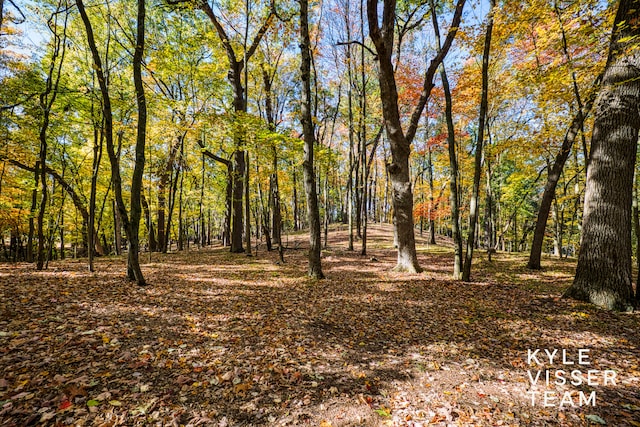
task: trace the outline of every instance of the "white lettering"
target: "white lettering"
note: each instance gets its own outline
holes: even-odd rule
[[[555,392],[551,391],[545,391],[543,395],[544,397],[543,402],[543,406],[546,407],[553,407],[557,406],[552,402],[557,399]]]
[[[549,363],[553,365],[553,361],[558,351],[559,350],[555,349],[551,352],[547,349],[544,350],[549,359]]]
[[[609,381],[611,381],[611,385],[615,386],[616,384],[616,378],[617,374],[615,371],[611,370],[604,370],[603,385],[605,385],[605,386],[609,384]]]
[[[560,407],[569,406],[573,407],[575,406],[573,400],[571,396],[571,393],[567,391],[567,392],[564,393],[560,402]]]
[[[573,386],[578,386],[582,385],[583,381],[582,372],[578,370],[574,370],[571,372],[571,376],[572,380],[570,381]]]
[[[587,373],[587,385],[590,386],[596,386],[598,385],[598,381],[597,376],[599,371],[595,370],[588,370]]]
[[[562,351],[562,361],[563,365],[573,365],[574,363],[574,362],[567,360],[567,351],[568,350],[564,349]]]
[[[588,405],[591,401],[591,406],[596,406],[596,392],[594,391],[591,392],[588,399],[586,399],[584,392],[580,391],[579,394],[579,405],[581,406]]]
[[[538,370],[534,379],[531,369],[527,371],[529,377],[530,383],[533,385],[537,384],[538,381],[542,371]]]
[[[529,365],[531,365],[533,362],[534,360],[537,365],[541,365],[542,364],[537,358],[537,353],[541,350],[537,349],[532,352],[532,350],[530,348],[528,351],[528,355],[527,360]]]
[[[589,360],[589,349],[579,349],[578,352],[578,364],[583,365],[589,365],[591,364]]]

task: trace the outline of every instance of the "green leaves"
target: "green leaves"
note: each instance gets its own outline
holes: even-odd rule
[[[607,425],[606,421],[599,416],[594,414],[590,414],[585,416],[585,419],[591,422],[592,423],[603,425]]]

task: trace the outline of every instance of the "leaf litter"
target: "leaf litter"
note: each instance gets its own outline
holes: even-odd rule
[[[0,265],[0,424],[4,426],[42,425],[107,426],[125,425],[246,426],[263,425],[364,426],[527,426],[640,425],[640,363],[638,315],[604,312],[587,305],[558,298],[571,280],[574,262],[546,260],[544,272],[526,271],[524,255],[497,254],[491,263],[479,252],[473,283],[466,284],[450,280],[452,258],[445,242],[430,248],[418,237],[423,274],[410,275],[391,272],[395,257],[388,246],[389,227],[371,226],[367,258],[345,250],[346,232],[333,229],[328,249],[323,252],[323,268],[328,278],[318,282],[305,277],[305,250],[286,251],[286,264],[277,264],[277,255],[260,249],[254,258],[231,254],[221,247],[171,254],[154,254],[142,268],[151,287],[139,288],[125,280],[123,257],[99,258],[96,273],[89,273],[83,260],[52,262],[49,269],[38,273],[30,264]],[[529,370],[566,368],[560,365],[540,367],[528,365],[528,349],[589,349],[591,369],[616,371],[616,385],[590,385],[552,384],[542,390],[574,393],[596,391],[596,405],[570,406],[531,406]],[[304,245],[306,235],[290,236],[290,240]]]

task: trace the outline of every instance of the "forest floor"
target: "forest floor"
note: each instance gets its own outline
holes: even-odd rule
[[[141,289],[126,281],[124,257],[100,257],[95,274],[87,272],[86,259],[51,262],[47,271],[37,272],[31,264],[0,265],[0,426],[51,425],[324,426],[585,426],[589,425],[640,426],[640,314],[607,312],[559,297],[571,281],[576,261],[545,258],[540,273],[526,270],[524,254],[497,253],[489,263],[485,251],[477,252],[473,284],[451,281],[453,253],[444,240],[431,247],[419,236],[419,259],[426,272],[414,275],[391,272],[395,260],[390,227],[375,225],[369,227],[368,256],[346,250],[346,228],[333,229],[322,262],[327,279],[316,281],[306,278],[306,235],[289,236],[286,263],[278,266],[276,253],[259,248],[257,256],[233,255],[218,246],[190,252],[143,255],[143,270],[150,285]],[[566,385],[558,378],[566,370]]]

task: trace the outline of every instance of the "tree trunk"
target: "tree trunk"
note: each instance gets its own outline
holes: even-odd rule
[[[249,182],[249,175],[250,171],[249,164],[249,153],[244,151],[245,155],[245,164],[244,185],[244,190],[245,192],[244,197],[245,203],[244,207],[245,211],[245,238],[246,252],[247,256],[252,256],[251,239],[250,207]]]
[[[448,137],[447,137],[450,167],[450,196],[451,214],[452,236],[454,247],[454,263],[453,276],[454,280],[458,280],[462,278],[462,239],[460,227],[460,216],[458,186],[458,164],[456,151],[455,132],[452,111],[452,103],[450,90],[447,75],[443,65],[441,71],[441,76],[445,97],[445,112]]]
[[[156,240],[154,227],[153,223],[150,209],[147,201],[143,193],[141,195],[141,201],[145,218],[147,228],[148,232],[149,246],[149,252],[156,252],[158,249],[157,241]]]
[[[128,234],[131,230],[129,218],[122,194],[122,180],[119,165],[119,157],[116,155],[113,138],[113,120],[111,103],[107,81],[104,71],[100,54],[97,48],[92,26],[84,6],[83,0],[76,0],[76,4],[86,31],[87,39],[99,85],[102,98],[102,103],[105,138],[110,162],[112,179],[117,207],[124,228]],[[131,236],[127,235],[128,239],[131,240]]]
[[[635,233],[636,245],[636,266],[638,273],[636,280],[636,285],[635,296],[636,304],[640,303],[640,214],[638,206],[638,178],[637,173],[634,175],[634,179],[632,207],[633,223],[633,228]]]
[[[116,203],[114,199],[112,206],[114,217],[114,237],[115,251],[116,255],[121,255],[122,247],[122,237],[121,233],[122,225],[120,218],[119,209],[118,211]]]
[[[587,100],[583,110],[578,111],[565,135],[562,145],[548,173],[548,177],[540,203],[533,238],[529,259],[527,266],[530,269],[541,269],[541,255],[545,232],[548,218],[555,195],[557,184],[576,137],[582,128],[584,120],[591,109],[597,93],[595,89],[600,83],[602,75],[597,78],[590,96]]]
[[[129,233],[128,272],[129,279],[136,281],[139,286],[147,285],[141,270],[139,260],[139,226],[142,212],[141,205],[142,181],[145,161],[146,128],[147,110],[141,71],[141,67],[144,50],[145,38],[145,0],[137,0],[137,24],[136,41],[133,59],[133,75],[138,111],[138,118],[135,151],[135,160],[131,188],[131,217]]]
[[[103,142],[102,139],[103,133],[98,131],[98,124],[93,113],[94,107],[92,101],[91,110],[91,114],[94,127],[94,139],[92,164],[91,187],[90,192],[89,207],[88,230],[95,230],[96,199],[97,195],[97,183],[102,153]],[[88,263],[89,271],[94,272],[94,248],[97,235],[92,232],[88,232]]]
[[[39,101],[40,107],[43,112],[42,122],[40,127],[39,138],[40,145],[39,168],[36,168],[36,174],[40,174],[40,181],[42,191],[37,221],[38,246],[36,270],[42,270],[45,262],[45,248],[44,219],[48,197],[46,164],[47,152],[47,133],[49,126],[51,109],[57,96],[62,66],[66,49],[66,38],[67,20],[68,14],[64,14],[63,33],[62,37],[57,33],[58,27],[58,14],[62,8],[62,4],[59,2],[56,12],[51,16],[49,26],[52,30],[52,41],[53,47],[51,55],[51,59],[45,84],[45,88],[44,92],[40,94]],[[58,57],[61,57],[57,66],[57,74],[55,69]]]
[[[298,232],[299,228],[299,206],[297,192],[297,176],[295,167],[291,164],[293,169],[292,173],[293,187],[293,230]]]
[[[250,46],[247,47],[248,36],[245,32],[244,51],[240,60],[232,45],[230,38],[208,2],[198,2],[198,7],[208,16],[214,27],[225,51],[229,62],[228,78],[232,86],[234,97],[233,105],[237,120],[242,119],[242,113],[246,113],[247,107],[245,89],[242,79],[242,72],[257,49],[262,38],[271,26],[275,10],[272,3],[268,14],[264,20],[262,25],[254,37]],[[236,148],[233,157],[233,187],[231,246],[231,252],[238,253],[244,252],[242,239],[243,227],[243,188],[245,169],[245,153],[241,148],[244,142],[244,134],[238,130],[235,136]]]
[[[597,102],[585,196],[582,234],[579,257],[574,281],[571,287],[565,292],[565,296],[593,303],[606,309],[629,310],[634,304],[631,264],[631,214],[633,175],[635,166],[637,140],[640,127],[640,115],[637,107],[640,102],[640,52],[636,47],[637,39],[640,35],[640,26],[636,25],[640,17],[640,0],[621,0],[614,22],[612,38],[601,91]]]
[[[311,47],[308,23],[308,0],[300,0],[300,33],[301,67],[302,98],[301,107],[301,120],[303,129],[304,147],[304,160],[303,164],[304,184],[307,197],[307,213],[309,225],[309,238],[310,246],[308,258],[308,275],[313,278],[320,279],[324,277],[321,267],[321,231],[314,166],[315,131],[312,116],[311,72]]]
[[[34,237],[36,230],[36,225],[35,221],[36,217],[37,201],[38,188],[40,175],[40,166],[39,159],[36,163],[34,168],[32,169],[34,174],[34,185],[32,190],[31,199],[31,203],[29,219],[29,226],[27,238],[26,257],[26,262],[30,263],[34,261],[33,250],[33,243]]]
[[[365,257],[367,250],[367,208],[368,174],[369,170],[367,160],[367,135],[366,128],[367,106],[366,87],[364,33],[364,0],[361,0],[360,11],[360,30],[363,38],[360,51],[361,67],[361,83],[362,87],[361,92],[361,155],[360,161],[362,170],[361,177],[361,207],[360,211],[361,219],[361,236],[362,240],[361,255]],[[376,151],[374,146],[372,154]]]
[[[433,166],[432,157],[432,149],[429,145],[428,150],[428,171],[429,193],[429,243],[434,245],[436,244],[435,233],[435,221],[434,217],[435,215],[434,192]]]
[[[462,275],[462,281],[469,282],[471,278],[471,269],[475,244],[476,228],[479,210],[479,198],[483,151],[485,124],[488,107],[489,60],[490,54],[493,25],[493,17],[495,6],[495,0],[491,0],[485,36],[482,64],[482,85],[481,98],[478,122],[478,134],[474,158],[474,169],[472,193],[470,202],[469,223],[469,230],[467,240],[465,258]]]

